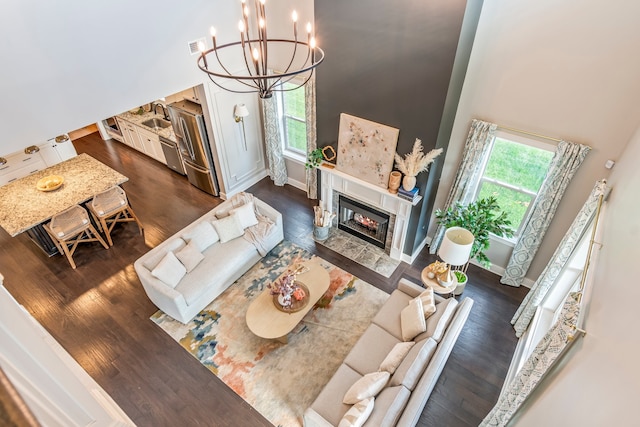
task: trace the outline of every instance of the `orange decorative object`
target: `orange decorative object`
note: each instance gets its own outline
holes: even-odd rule
[[[304,299],[306,295],[305,291],[301,288],[299,287],[294,290],[293,294],[292,294],[295,300],[300,301]]]

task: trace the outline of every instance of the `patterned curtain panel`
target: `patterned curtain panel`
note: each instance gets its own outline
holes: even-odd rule
[[[533,391],[556,361],[561,357],[579,332],[576,327],[580,308],[580,293],[571,293],[567,298],[564,304],[558,320],[541,340],[509,386],[501,396],[495,406],[480,424],[481,427],[490,427],[506,426],[516,411]]]
[[[569,183],[590,150],[590,147],[565,141],[561,141],[558,145],[545,179],[540,188],[539,194],[523,227],[522,232],[515,246],[504,273],[501,279],[501,283],[513,286],[520,286],[531,263],[539,247],[543,237],[554,215],[558,205]]]
[[[288,177],[283,152],[279,120],[278,116],[276,100],[275,96],[270,98],[261,100],[262,104],[264,120],[265,141],[267,161],[271,178],[276,186],[282,186],[287,183]]]
[[[558,276],[574,251],[582,236],[594,217],[600,196],[604,196],[608,189],[605,179],[597,182],[587,200],[572,223],[547,265],[528,293],[512,319],[511,322],[516,332],[516,337],[521,337],[527,329],[535,313],[538,306],[554,285]]]
[[[465,204],[470,202],[475,188],[475,185],[478,181],[481,168],[484,161],[489,152],[490,145],[497,127],[497,125],[479,120],[473,118],[467,139],[461,163],[443,209],[444,211],[458,202]],[[444,235],[445,227],[440,225],[436,229],[434,237],[430,245],[430,253],[435,254],[440,246]]]
[[[307,143],[307,154],[316,149],[317,145],[316,118],[316,88],[315,73],[305,86],[305,103],[306,121]],[[310,169],[306,169],[306,178],[307,194],[309,199],[317,199],[317,171],[314,167]]]

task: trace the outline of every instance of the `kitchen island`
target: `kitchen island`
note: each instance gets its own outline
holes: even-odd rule
[[[0,188],[0,226],[12,237],[27,231],[30,237],[50,256],[58,250],[42,227],[42,223],[48,220],[54,215],[74,205],[83,203],[92,198],[95,194],[126,182],[128,178],[85,153],[15,181]],[[37,189],[37,184],[40,179],[51,175],[57,175],[63,177],[64,181],[61,187],[52,191],[42,191]]]

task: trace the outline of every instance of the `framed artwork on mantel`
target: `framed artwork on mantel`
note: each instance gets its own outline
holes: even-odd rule
[[[340,118],[338,142],[338,152],[336,168],[341,171],[386,189],[388,185],[389,175],[393,168],[394,156],[396,151],[399,129],[346,114],[341,112]]]

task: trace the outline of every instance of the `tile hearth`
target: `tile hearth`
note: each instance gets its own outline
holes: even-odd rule
[[[366,267],[387,278],[391,276],[401,261],[390,258],[381,248],[364,241],[355,236],[334,227],[332,227],[329,233],[329,237],[324,241],[320,241],[311,236],[316,242]]]

